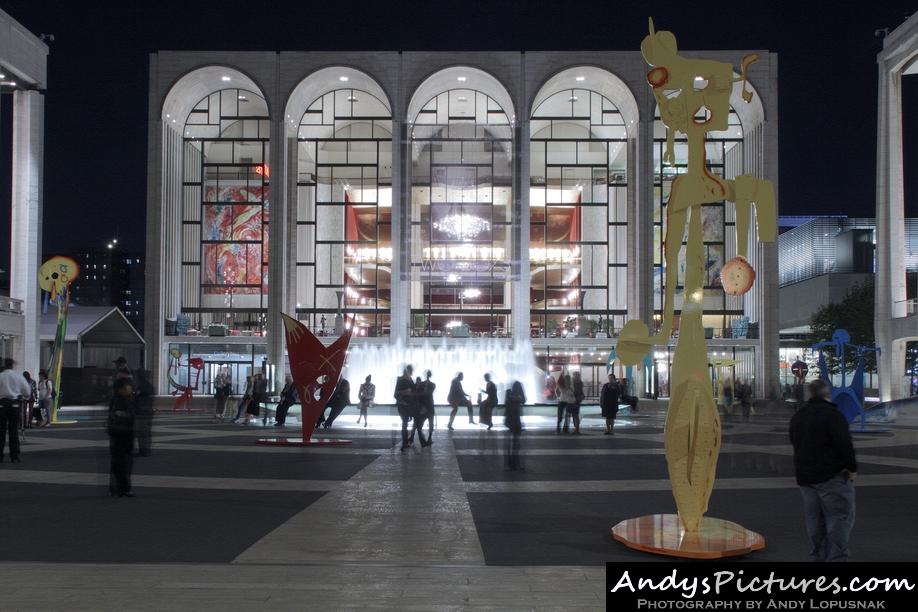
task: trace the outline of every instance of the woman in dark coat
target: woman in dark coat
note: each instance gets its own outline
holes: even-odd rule
[[[614,374],[615,373],[609,372],[609,382],[605,383],[601,391],[600,404],[602,415],[605,419],[606,423],[606,430],[605,435],[614,435],[613,428],[615,419],[617,415],[620,397],[620,392],[621,388]]]
[[[525,394],[520,381],[515,381],[505,395],[505,423],[511,434],[508,438],[507,457],[507,469],[512,470],[524,470],[520,458],[521,435],[522,429],[522,407],[526,402]]]

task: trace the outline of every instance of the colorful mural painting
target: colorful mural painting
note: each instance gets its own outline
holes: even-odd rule
[[[269,251],[268,242],[268,186],[240,184],[232,185],[208,186],[205,192],[202,232],[203,265],[202,278],[205,294],[223,294],[229,289],[238,294],[258,294],[267,291],[268,276],[266,272]]]

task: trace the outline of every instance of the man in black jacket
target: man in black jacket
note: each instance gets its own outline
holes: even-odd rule
[[[855,492],[853,483],[857,472],[857,465],[848,423],[835,404],[829,402],[830,392],[827,383],[817,379],[809,384],[810,400],[792,417],[790,425],[790,438],[793,446],[796,477],[802,495],[807,533],[813,546],[810,556],[813,561],[847,561],[849,537],[855,520]]]

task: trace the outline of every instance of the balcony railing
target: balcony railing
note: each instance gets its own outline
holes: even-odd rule
[[[22,300],[12,298],[5,296],[0,296],[0,312],[6,312],[16,314],[23,314],[22,304]]]

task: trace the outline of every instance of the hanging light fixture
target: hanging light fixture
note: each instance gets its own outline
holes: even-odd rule
[[[438,221],[433,223],[433,227],[438,230],[445,233],[451,237],[458,240],[470,240],[476,237],[483,232],[490,230],[490,223],[482,218],[472,215],[463,213],[461,214],[452,214],[445,217]]]

